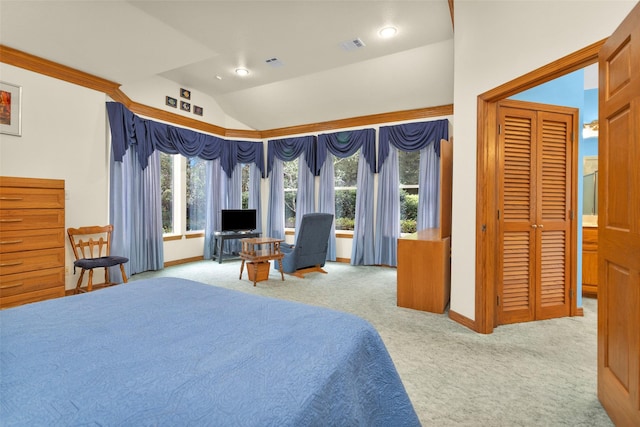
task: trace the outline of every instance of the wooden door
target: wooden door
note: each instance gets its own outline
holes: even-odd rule
[[[498,271],[501,279],[497,291],[497,324],[504,324],[566,316],[570,315],[572,282],[571,265],[573,201],[573,137],[577,120],[577,109],[514,101],[502,101],[498,107],[499,151],[498,226],[499,232]]]
[[[619,426],[640,426],[640,420],[640,71],[640,4],[638,4],[604,45],[599,54],[599,238],[598,264],[599,270],[598,295],[598,396],[613,422]]]

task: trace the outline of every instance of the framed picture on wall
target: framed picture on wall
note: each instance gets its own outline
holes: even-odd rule
[[[176,108],[177,106],[177,99],[174,98],[169,96],[166,96],[166,105]]]
[[[8,83],[0,82],[0,133],[18,136],[21,136],[21,95],[22,87]]]

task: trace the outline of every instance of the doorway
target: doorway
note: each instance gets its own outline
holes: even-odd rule
[[[598,53],[605,41],[600,41],[553,63],[546,67],[534,71],[479,96],[478,103],[478,118],[477,199],[476,270],[476,331],[483,333],[491,333],[496,326],[497,294],[496,284],[500,281],[500,274],[492,255],[498,252],[500,243],[498,225],[495,220],[499,202],[496,183],[499,178],[495,165],[498,132],[497,128],[498,102],[523,91],[540,85],[597,62]],[[572,316],[582,314],[575,303],[571,305],[569,314]]]
[[[578,109],[574,108],[520,101],[506,100],[498,102],[498,144],[496,161],[498,209],[497,213],[498,247],[496,261],[499,278],[496,288],[496,325],[568,316],[575,303],[575,248],[576,173]]]

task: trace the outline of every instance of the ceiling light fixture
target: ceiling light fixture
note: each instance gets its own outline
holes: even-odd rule
[[[224,79],[219,75],[216,75],[215,78],[219,80],[220,80]]]
[[[394,27],[393,26],[389,26],[381,29],[378,33],[380,37],[385,38],[390,38],[396,35],[398,30]]]
[[[244,68],[237,68],[235,71],[237,75],[241,76],[243,77],[248,75],[250,71]]]

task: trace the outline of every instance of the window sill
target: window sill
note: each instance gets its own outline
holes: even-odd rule
[[[353,239],[353,231],[347,230],[337,230],[336,233],[336,238],[351,239]],[[295,234],[295,229],[287,228],[289,229],[285,229],[285,235],[292,236]]]
[[[185,238],[187,239],[198,238],[204,237],[204,231],[191,231],[193,232],[188,232],[185,234]]]
[[[164,234],[163,237],[163,241],[171,241],[180,240],[182,239],[182,235],[178,234]]]

